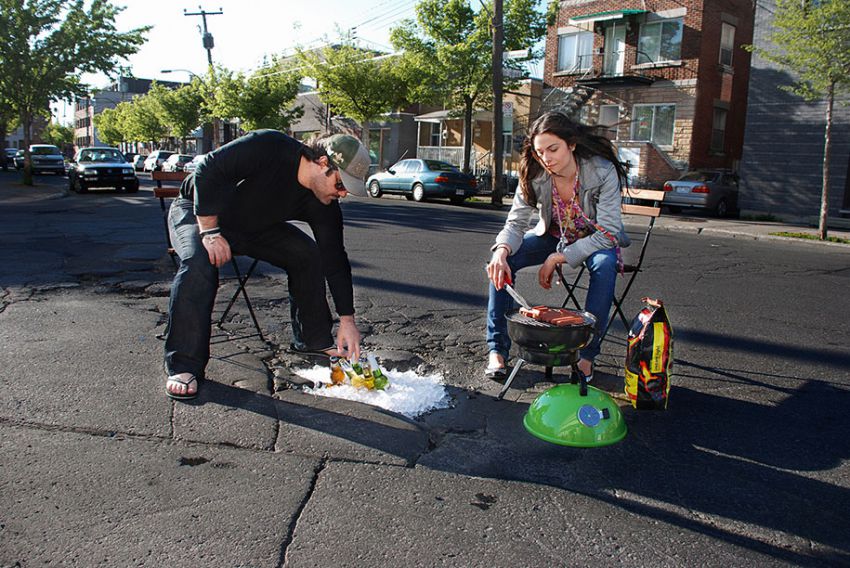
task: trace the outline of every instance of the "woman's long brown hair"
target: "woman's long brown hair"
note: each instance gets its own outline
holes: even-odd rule
[[[598,155],[613,163],[621,184],[625,185],[627,181],[628,164],[620,161],[616,151],[608,139],[596,133],[597,128],[583,125],[572,120],[562,113],[558,112],[548,112],[536,119],[523,143],[519,171],[519,186],[527,203],[532,206],[536,206],[536,197],[530,182],[544,171],[542,164],[538,161],[533,145],[534,137],[544,133],[550,133],[560,138],[570,145],[575,144],[574,156],[585,160]]]

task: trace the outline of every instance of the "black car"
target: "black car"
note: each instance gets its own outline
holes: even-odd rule
[[[15,168],[15,164],[14,159],[17,152],[17,148],[5,148],[0,156],[0,167],[2,167],[3,171],[7,171],[8,169]]]
[[[107,147],[87,147],[79,150],[72,161],[68,173],[70,189],[78,193],[85,193],[88,189],[105,187],[125,190],[130,193],[138,192],[139,186],[139,181],[132,165],[125,160],[123,155],[118,149]]]

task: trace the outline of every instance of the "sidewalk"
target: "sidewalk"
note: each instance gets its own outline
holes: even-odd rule
[[[829,246],[850,247],[850,244],[839,243],[809,239],[776,236],[775,233],[801,233],[817,235],[817,228],[805,225],[735,219],[720,219],[695,215],[676,215],[661,213],[655,228],[668,231],[729,238],[741,238],[759,240],[770,240],[791,243],[808,243],[821,246]],[[834,229],[829,229],[827,236],[850,240],[850,231]],[[627,216],[625,222],[629,221]]]

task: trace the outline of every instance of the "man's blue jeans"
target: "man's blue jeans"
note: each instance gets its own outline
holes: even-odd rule
[[[581,357],[593,361],[600,351],[601,334],[607,324],[615,290],[617,271],[617,258],[615,249],[605,249],[596,252],[586,259],[585,263],[590,275],[589,287],[583,308],[597,318],[596,333],[588,346],[581,351]],[[487,327],[487,344],[490,352],[499,352],[507,361],[511,345],[507,330],[506,314],[517,306],[505,289],[497,291],[491,282],[489,288]],[[513,282],[517,281],[516,273],[525,267],[541,265],[551,253],[555,252],[558,239],[548,234],[539,237],[527,232],[520,249],[507,258]]]
[[[180,265],[172,285],[165,341],[165,363],[168,376],[186,372],[202,378],[210,356],[211,317],[219,282],[218,269],[210,263],[209,256],[201,241],[191,200],[176,198],[167,214],[172,245],[180,260]],[[301,349],[325,349],[333,346],[332,319],[326,297],[325,279],[320,262],[321,256],[315,241],[299,229],[288,223],[281,223],[259,233],[246,234],[226,231],[225,235],[234,254],[242,254],[268,262],[286,271],[290,297],[294,344]]]

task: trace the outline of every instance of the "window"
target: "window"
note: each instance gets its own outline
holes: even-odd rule
[[[734,46],[734,40],[736,27],[724,22],[721,28],[721,36],[719,60],[720,65],[732,66]]]
[[[430,136],[430,146],[441,146],[441,123],[431,123]]]
[[[669,104],[661,104],[659,105],[635,105],[633,110],[632,139],[638,141],[650,141],[660,146],[672,146],[675,114],[675,105]]]
[[[681,47],[683,31],[683,20],[681,18],[641,24],[638,46],[637,64],[679,60],[681,56]]]
[[[598,125],[603,128],[603,135],[610,140],[617,140],[618,136],[619,106],[615,105],[600,105]]]
[[[710,146],[710,151],[719,153],[724,151],[725,133],[727,114],[727,109],[717,108],[714,109],[712,131]]]
[[[592,67],[592,54],[594,38],[594,34],[590,32],[569,33],[558,37],[558,62],[556,71],[576,71],[588,69]]]

